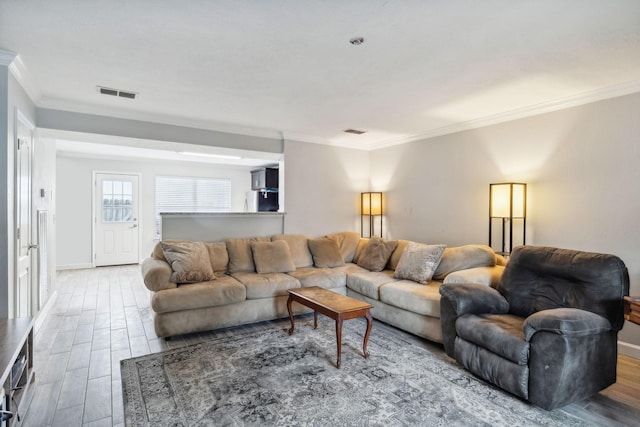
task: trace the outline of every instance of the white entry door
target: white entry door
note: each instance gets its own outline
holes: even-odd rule
[[[138,197],[139,175],[95,173],[95,190],[96,197],[95,222],[95,254],[94,259],[97,266],[132,264],[139,263],[139,244]]]
[[[31,200],[32,194],[31,185],[32,151],[32,127],[26,118],[18,111],[16,124],[17,130],[15,161],[15,204],[16,224],[15,241],[16,265],[14,291],[15,290],[13,310],[15,317],[23,317],[32,315],[32,249],[37,247],[31,243]]]

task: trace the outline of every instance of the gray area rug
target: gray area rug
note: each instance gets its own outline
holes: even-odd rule
[[[368,346],[371,355],[368,361],[362,357],[362,342],[366,323],[360,319],[344,322],[342,368],[335,368],[336,348],[334,322],[322,318],[316,331],[312,329],[312,319],[302,318],[296,322],[296,332],[292,337],[279,327],[258,332],[243,333],[181,348],[121,361],[121,366],[126,425],[134,426],[271,426],[499,426],[578,426],[587,424],[560,410],[548,412],[528,404],[474,377],[445,356],[433,353],[407,339],[389,327],[374,324]]]

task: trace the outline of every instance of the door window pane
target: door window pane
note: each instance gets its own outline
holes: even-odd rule
[[[131,181],[113,180],[103,180],[103,195],[102,218],[103,222],[128,222],[133,221],[133,185]]]

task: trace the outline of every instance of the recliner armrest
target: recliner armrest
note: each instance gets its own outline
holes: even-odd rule
[[[443,284],[440,288],[440,294],[450,302],[453,309],[458,317],[467,314],[503,314],[507,313],[509,309],[509,305],[506,299],[496,290],[490,287],[482,285],[469,284]]]
[[[607,319],[597,314],[584,310],[572,308],[559,308],[543,310],[535,313],[526,318],[523,325],[523,331],[528,342],[536,332],[545,331],[567,336],[579,336],[594,335],[611,330],[611,324]]]

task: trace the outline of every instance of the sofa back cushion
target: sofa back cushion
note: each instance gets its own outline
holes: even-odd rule
[[[386,267],[387,269],[396,270],[398,264],[402,256],[410,241],[406,240],[397,240],[398,244],[392,253],[389,259]]]
[[[284,240],[288,244],[293,262],[296,268],[308,267],[313,265],[313,258],[308,245],[309,236],[297,234],[279,234],[271,237],[272,241]]]
[[[222,273],[226,272],[229,260],[225,242],[205,242],[209,255],[211,264],[214,272],[218,273]]]
[[[252,238],[239,238],[227,239],[225,242],[229,258],[229,262],[227,270],[229,273],[244,272],[251,272],[255,271],[255,265],[253,259],[253,255],[251,247],[251,242],[266,242],[270,241],[270,237],[254,237]]]
[[[446,248],[436,271],[433,277],[436,280],[443,280],[449,274],[455,271],[478,267],[494,266],[496,263],[496,256],[494,251],[489,246],[483,245],[466,245],[456,247]]]
[[[261,274],[266,273],[286,273],[295,271],[296,269],[292,259],[288,243],[283,240],[268,242],[251,242],[251,247],[256,271]]]
[[[360,239],[359,233],[353,232],[340,232],[327,235],[327,237],[335,241],[337,244],[343,259],[344,263],[349,263],[353,262]]]
[[[619,330],[623,324],[623,296],[629,293],[629,278],[626,266],[621,259],[613,255],[537,246],[519,246],[513,250],[500,281],[496,288],[509,302],[511,314],[526,317],[541,310],[557,308],[574,308],[590,311],[608,319],[614,329]]]
[[[309,239],[308,244],[313,257],[315,267],[322,268],[331,268],[343,266],[345,263],[340,252],[338,245],[334,239],[326,238],[319,238],[317,239]]]
[[[213,269],[211,265],[208,252],[204,243],[200,242],[176,242],[172,243],[166,242],[161,242],[165,258],[171,267],[172,271],[170,281],[174,283],[192,283],[208,281],[216,279]]]

